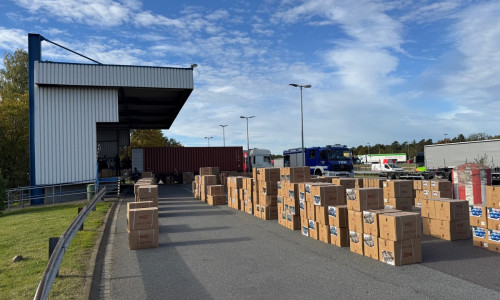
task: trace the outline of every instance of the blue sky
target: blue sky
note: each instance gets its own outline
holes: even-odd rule
[[[18,48],[27,49],[27,34],[32,31],[106,64],[126,64],[188,67],[195,62],[200,66],[194,70],[195,89],[171,128],[164,133],[187,146],[206,146],[208,141],[203,137],[212,136],[211,145],[222,146],[222,124],[226,125],[226,145],[246,145],[246,123],[239,116],[257,116],[249,122],[250,146],[268,148],[277,154],[288,148],[300,147],[300,91],[288,83],[311,84],[312,88],[303,90],[305,146],[315,146],[339,143],[350,146],[410,141],[430,138],[435,141],[443,138],[480,132],[497,135],[500,114],[500,1],[348,1],[320,0],[206,1],[66,0],[2,0],[0,4],[0,55]],[[55,61],[86,62],[80,58],[46,43],[43,47],[43,59]]]

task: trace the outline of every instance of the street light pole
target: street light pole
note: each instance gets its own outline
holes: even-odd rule
[[[256,116],[251,116],[247,117],[243,116],[239,116],[241,117],[239,118],[246,119],[247,131],[247,171],[251,170],[250,169],[250,161],[249,144],[249,134],[248,123],[248,119],[253,118]]]
[[[208,147],[210,147],[210,139],[214,138],[212,137],[205,137],[206,140],[207,138],[208,143]]]
[[[223,129],[229,125],[218,125],[222,127],[223,131],[223,145],[225,148],[225,130]]]
[[[300,87],[300,91],[301,109],[301,128],[302,148],[302,153],[303,165],[305,165],[305,157],[304,138],[303,119],[303,91],[302,93],[303,88],[309,88],[313,87],[309,84],[305,85],[301,85],[293,83],[292,83],[288,85],[295,87]]]

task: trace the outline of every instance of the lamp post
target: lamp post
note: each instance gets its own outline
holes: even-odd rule
[[[251,170],[250,169],[250,156],[249,149],[249,136],[248,123],[248,119],[253,118],[256,116],[251,116],[247,117],[243,116],[239,116],[241,117],[239,118],[246,119],[247,131],[247,171]]]
[[[305,85],[301,85],[293,83],[292,83],[288,85],[295,87],[300,87],[300,91],[301,109],[301,128],[302,148],[302,153],[303,165],[305,165],[305,156],[304,139],[303,120],[303,91],[302,93],[303,88],[309,88],[313,87],[309,84]]]
[[[225,148],[225,130],[223,129],[229,125],[218,125],[222,127],[223,131],[223,145]]]
[[[212,137],[205,137],[206,140],[207,138],[208,143],[208,147],[210,147],[210,139],[214,138]]]

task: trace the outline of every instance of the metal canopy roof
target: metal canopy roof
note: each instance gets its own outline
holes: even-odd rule
[[[35,83],[39,86],[62,86],[109,87],[118,89],[118,103],[119,123],[99,123],[99,127],[138,129],[169,129],[175,119],[194,88],[193,81],[193,68],[146,67],[134,66],[100,65],[45,62],[35,62]]]

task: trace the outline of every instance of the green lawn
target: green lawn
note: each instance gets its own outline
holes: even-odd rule
[[[72,203],[24,209],[6,213],[0,217],[0,299],[32,299],[48,262],[48,237],[59,237],[66,229],[76,216],[78,207],[84,207],[83,203]],[[52,288],[50,298],[55,299],[75,299],[81,297],[89,260],[98,235],[98,231],[111,204],[112,203],[98,203],[96,211],[90,213],[85,222],[83,231],[79,231],[73,240],[65,255],[60,268],[59,275],[56,279]],[[17,255],[22,255],[25,260],[12,264],[12,258]]]

